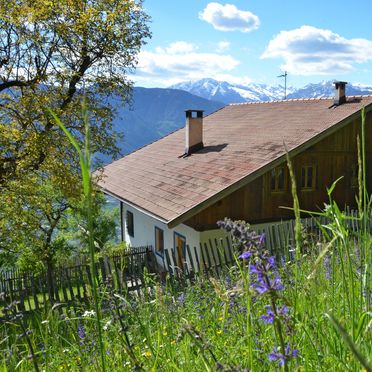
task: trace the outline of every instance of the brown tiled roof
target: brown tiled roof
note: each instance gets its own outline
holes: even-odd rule
[[[230,105],[204,118],[203,140],[205,148],[187,157],[182,157],[185,149],[185,131],[181,129],[118,160],[104,167],[104,175],[99,184],[101,189],[166,222],[171,226],[196,213],[230,192],[247,183],[259,174],[260,170],[274,165],[276,161],[285,155],[283,142],[290,152],[302,151],[306,146],[318,140],[354,115],[363,107],[372,104],[372,96],[348,97],[348,102],[334,108],[332,99],[291,100],[262,103],[253,103]]]

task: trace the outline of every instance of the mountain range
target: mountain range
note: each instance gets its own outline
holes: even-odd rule
[[[168,134],[184,126],[185,122],[185,109],[202,109],[206,115],[217,110],[230,103],[235,103],[278,100],[283,99],[285,89],[279,85],[275,87],[263,84],[236,85],[211,79],[203,79],[197,81],[180,83],[167,88],[147,88],[137,87],[133,88],[131,104],[123,104],[118,97],[111,97],[111,103],[116,109],[117,113],[114,118],[113,124],[115,129],[124,133],[124,139],[118,143],[122,155],[127,154]],[[329,96],[333,96],[334,87],[331,81],[326,81],[315,84],[309,84],[302,88],[296,89],[291,87],[287,88],[287,99],[308,98],[313,98]],[[372,94],[372,86],[354,85],[348,84],[346,90],[347,95]],[[104,156],[99,157],[105,164],[112,160]]]
[[[283,99],[285,94],[283,85],[273,86],[262,84],[250,84],[246,85],[232,84],[211,79],[206,78],[201,80],[184,82],[170,86],[171,89],[180,89],[201,97],[211,100],[216,100],[226,104],[233,103],[279,100]],[[286,99],[317,98],[331,96],[334,94],[334,86],[332,81],[323,81],[316,84],[309,84],[301,88],[286,87]],[[348,95],[372,94],[372,86],[367,86],[360,84],[348,84],[346,90]]]

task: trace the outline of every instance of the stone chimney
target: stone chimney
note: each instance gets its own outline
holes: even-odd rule
[[[334,105],[338,106],[346,102],[346,86],[347,82],[339,81],[335,81],[334,84],[335,84],[335,88]]]
[[[186,135],[185,150],[185,154],[188,155],[199,150],[203,148],[203,110],[186,110]]]

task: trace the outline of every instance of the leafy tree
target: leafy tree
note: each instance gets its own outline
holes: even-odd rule
[[[124,100],[128,99],[131,85],[126,74],[135,67],[137,55],[146,38],[150,36],[147,24],[148,18],[141,6],[141,2],[134,0],[61,0],[56,1],[38,0],[0,0],[0,155],[0,182],[4,183],[7,178],[19,177],[25,169],[38,169],[48,156],[57,158],[55,168],[60,167],[62,159],[70,159],[72,155],[66,147],[66,141],[49,116],[45,114],[45,107],[51,107],[72,132],[81,133],[82,129],[80,117],[80,100],[83,92],[87,98],[87,105],[91,115],[92,152],[99,150],[109,154],[115,153],[115,137],[112,132],[111,119],[113,113],[106,99],[113,93],[119,94]]]
[[[27,262],[32,262],[31,257],[40,259],[44,263],[53,262],[56,252],[66,245],[56,232],[70,207],[78,205],[81,193],[77,155],[61,131],[48,113],[47,108],[52,109],[78,141],[83,141],[84,121],[80,103],[83,95],[89,112],[91,153],[101,152],[113,156],[117,155],[116,141],[120,135],[113,131],[111,120],[114,112],[109,103],[109,96],[117,94],[126,102],[130,97],[131,83],[126,76],[136,67],[138,51],[150,35],[147,24],[148,17],[143,10],[141,0],[0,0],[0,252],[7,255],[7,263],[18,261],[29,251]]]
[[[93,225],[94,237],[96,252],[109,252],[118,242],[118,237],[117,228],[120,217],[119,212],[119,208],[106,208],[106,199],[102,193],[97,192],[92,195],[94,203],[92,209]],[[88,253],[88,228],[84,214],[84,207],[78,207],[76,208],[70,208],[68,212],[68,218],[65,219],[63,225],[63,233],[59,235],[71,243],[72,241],[75,246],[79,247],[78,252],[84,254]]]
[[[42,175],[34,173],[28,181],[23,183],[13,181],[8,183],[7,192],[0,197],[3,202],[3,206],[0,210],[0,267],[17,267],[24,271],[30,271],[35,273],[46,270],[48,279],[50,299],[54,297],[53,273],[56,264],[69,260],[71,254],[86,254],[88,250],[88,230],[83,202],[80,196],[80,190],[76,190],[76,196],[67,199],[56,183]],[[105,197],[100,193],[94,193],[93,216],[94,236],[96,243],[97,252],[108,248],[115,239],[118,216],[117,210],[109,210],[105,208]]]
[[[35,272],[46,269],[48,276],[50,298],[54,298],[53,273],[56,257],[60,253],[67,254],[71,247],[65,239],[59,236],[58,227],[66,217],[72,199],[67,199],[50,179],[46,178],[39,174],[28,175],[28,181],[23,183],[15,181],[8,182],[6,191],[0,197],[2,204],[0,211],[0,263],[2,267],[16,266],[24,270]]]

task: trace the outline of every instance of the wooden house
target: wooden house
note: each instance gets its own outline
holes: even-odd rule
[[[328,200],[326,189],[337,179],[342,177],[333,193],[333,199],[337,201],[341,208],[345,206],[355,207],[358,175],[357,140],[361,130],[361,109],[366,109],[366,149],[368,188],[372,187],[372,96],[345,97],[345,83],[337,82],[335,86],[335,98],[289,100],[254,103],[231,104],[203,118],[203,111],[187,110],[185,127],[114,162],[103,169],[103,177],[98,184],[101,190],[121,201],[122,238],[133,246],[152,245],[160,257],[167,248],[174,248],[180,260],[186,244],[197,247],[209,238],[220,236],[215,222],[226,217],[245,220],[253,225],[293,217],[291,210],[280,208],[293,206],[286,159],[287,148],[295,170],[298,195],[301,208],[307,210],[320,210]]]

